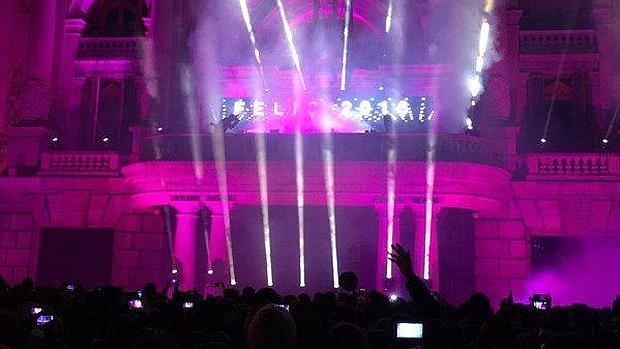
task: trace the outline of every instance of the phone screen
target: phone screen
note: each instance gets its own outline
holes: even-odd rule
[[[37,325],[40,326],[44,325],[54,320],[54,316],[52,315],[40,315],[37,319]]]
[[[396,334],[397,338],[406,339],[421,339],[423,336],[423,323],[412,323],[398,322],[396,329]]]
[[[138,299],[134,299],[129,301],[129,307],[133,309],[139,309],[143,308],[142,301]]]

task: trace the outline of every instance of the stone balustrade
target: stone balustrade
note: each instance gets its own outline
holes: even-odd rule
[[[589,178],[596,177],[600,178],[609,177],[620,177],[620,155],[616,154],[598,153],[543,153],[539,154],[529,154],[527,157],[527,178],[538,177],[560,179]]]
[[[598,53],[598,42],[595,30],[550,30],[540,31],[536,31],[521,31],[519,38],[519,50],[521,54],[547,54],[580,53]]]
[[[61,151],[57,152],[51,152],[43,153],[41,157],[41,165],[39,175],[52,175],[56,176],[60,175],[81,176],[119,176],[121,164],[119,154],[114,152],[69,151]]]
[[[105,38],[101,37],[81,38],[78,46],[77,55],[77,60],[118,59],[134,59],[140,57],[140,42],[141,38],[133,37],[109,37]]]
[[[429,149],[429,136],[424,133],[411,133],[397,134],[394,139],[387,134],[372,132],[374,133],[330,134],[335,161],[387,161],[387,149],[398,147],[398,161],[427,161]],[[145,138],[141,145],[141,157],[142,161],[159,160],[192,160],[196,157],[206,161],[215,160],[212,138],[206,134],[180,134],[178,135],[155,135]],[[480,137],[452,134],[438,134],[434,148],[436,161],[467,162],[503,167],[506,159],[489,143]],[[232,161],[256,161],[256,136],[250,133],[240,134],[225,134],[224,141],[226,159]],[[268,161],[291,161],[294,157],[294,134],[265,134],[266,153]],[[325,134],[306,134],[303,138],[304,158],[310,161],[323,159],[322,150],[325,144]],[[196,142],[199,146],[195,147]]]

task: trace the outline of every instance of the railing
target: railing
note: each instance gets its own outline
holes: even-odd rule
[[[61,176],[65,175],[78,176],[119,176],[120,172],[120,158],[118,153],[112,152],[69,151],[60,151],[58,152],[48,152],[42,154],[40,171],[39,175],[48,175]]]
[[[138,58],[141,54],[140,45],[141,38],[137,37],[126,37],[104,38],[100,38],[81,38],[78,46],[77,55],[77,60],[94,59],[117,59],[121,58],[130,59]]]
[[[528,178],[536,177],[547,178],[553,177],[558,178],[572,179],[597,177],[598,178],[614,177],[615,178],[620,177],[620,154],[590,153],[557,153],[559,154],[546,153],[542,154],[529,154],[527,157],[527,174]]]
[[[595,30],[551,30],[549,31],[521,31],[519,38],[519,50],[521,54],[552,54],[575,53],[598,53],[598,42]]]
[[[429,149],[429,135],[424,133],[414,134],[398,134],[394,139],[387,134],[374,132],[372,133],[353,133],[343,134],[335,133],[330,135],[334,159],[338,161],[385,161],[387,157],[387,149],[397,146],[398,161],[426,161]],[[158,135],[145,138],[141,145],[141,157],[142,161],[159,160],[190,160],[199,159],[211,162],[215,159],[211,136],[202,134],[186,135]],[[478,137],[452,134],[438,134],[435,146],[435,159],[439,161],[471,162],[504,167],[506,162],[504,158],[490,143]],[[225,134],[224,143],[226,159],[230,161],[256,161],[256,138],[254,134]],[[265,134],[265,147],[267,159],[271,161],[290,161],[294,158],[295,140],[292,134],[270,134]],[[304,134],[303,139],[304,159],[322,161],[326,135],[322,134]]]

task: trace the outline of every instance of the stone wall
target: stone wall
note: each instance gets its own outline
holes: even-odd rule
[[[27,212],[0,212],[0,274],[8,283],[17,283],[27,276],[33,276],[35,271],[34,240],[34,228],[35,230],[33,215]]]
[[[114,254],[112,282],[117,285],[130,289],[139,288],[147,282],[155,282],[160,288],[165,283],[171,267],[171,260],[168,243],[168,238],[164,228],[164,221],[161,216],[151,213],[129,213],[120,216],[114,239]]]
[[[516,220],[478,219],[476,223],[476,290],[488,294],[494,304],[498,304],[511,290],[517,299],[525,297],[524,285],[530,270],[531,250],[529,236],[522,221]]]

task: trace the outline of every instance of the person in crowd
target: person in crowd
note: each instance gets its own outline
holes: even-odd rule
[[[9,285],[0,276],[0,349],[268,349],[393,349],[413,347],[435,349],[605,349],[620,348],[620,298],[615,300],[610,309],[598,309],[577,305],[540,310],[529,305],[516,303],[510,294],[495,312],[486,294],[475,293],[463,304],[457,306],[444,303],[433,294],[423,279],[413,272],[410,252],[396,244],[389,257],[402,275],[409,293],[409,300],[393,302],[384,293],[374,290],[359,290],[360,281],[355,273],[345,271],[339,278],[341,288],[335,292],[330,290],[314,294],[282,295],[272,288],[254,289],[248,286],[241,291],[226,288],[219,296],[180,292],[175,285],[168,285],[160,293],[152,282],[137,291],[127,292],[111,285],[89,290],[64,286],[57,289],[37,285],[29,278],[16,285]],[[396,322],[415,322],[423,325],[423,337],[415,341],[396,337]]]

